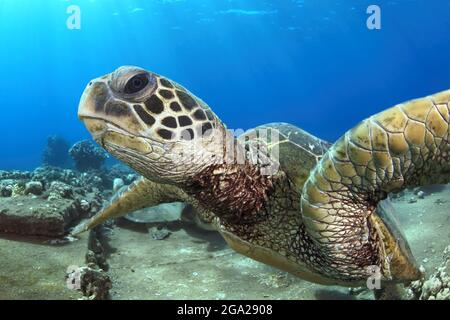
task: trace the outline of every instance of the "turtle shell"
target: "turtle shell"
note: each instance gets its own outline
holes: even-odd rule
[[[316,165],[332,144],[318,138],[295,126],[287,123],[271,123],[259,126],[244,133],[238,139],[249,150],[250,145],[266,154],[269,154],[271,158],[277,158],[281,170],[287,174],[292,182],[301,190],[311,171]]]

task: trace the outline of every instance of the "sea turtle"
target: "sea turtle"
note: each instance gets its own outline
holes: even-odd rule
[[[121,216],[133,210],[165,202],[182,201],[194,205],[201,221],[214,227],[233,249],[254,259],[292,273],[304,279],[321,284],[355,286],[365,284],[368,278],[376,276],[387,282],[405,282],[418,279],[421,275],[406,241],[392,218],[389,208],[379,204],[391,193],[408,187],[450,182],[449,110],[450,90],[395,106],[362,122],[331,145],[289,124],[271,124],[260,127],[236,138],[204,102],[174,81],[137,67],[126,66],[90,82],[81,98],[78,114],[97,142],[116,157],[144,176],[116,198],[111,205],[86,222],[76,227],[72,233],[77,234],[93,227],[107,218]]]

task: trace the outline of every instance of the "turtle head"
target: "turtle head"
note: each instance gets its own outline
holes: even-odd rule
[[[206,104],[183,87],[168,79],[137,67],[125,66],[118,69],[112,73],[91,81],[85,89],[79,105],[78,115],[97,142],[114,156],[128,165],[149,179],[166,183],[182,183],[206,167],[214,163],[221,155],[223,148],[223,135],[226,130],[222,123]]]

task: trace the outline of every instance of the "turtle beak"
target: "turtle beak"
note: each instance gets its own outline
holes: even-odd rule
[[[103,118],[104,110],[106,103],[110,97],[110,93],[108,87],[105,82],[105,77],[101,77],[90,82],[86,87],[79,102],[78,111],[78,117],[85,125],[87,129],[91,134],[93,138],[99,145],[104,146],[104,137],[108,129],[107,121]]]
[[[99,114],[103,113],[105,108],[106,103],[110,96],[109,88],[105,82],[102,78],[98,78],[89,82],[84,91],[80,100],[78,110],[78,116],[81,121],[84,121],[85,118],[99,118]]]

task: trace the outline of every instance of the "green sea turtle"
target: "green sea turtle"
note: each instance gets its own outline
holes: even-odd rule
[[[293,126],[286,124],[272,124],[260,127],[236,138],[204,102],[174,81],[136,67],[122,67],[108,75],[91,81],[84,92],[79,108],[79,117],[100,145],[141,174],[142,178],[113,200],[111,205],[86,222],[76,227],[72,233],[76,234],[91,228],[108,218],[121,216],[133,210],[165,202],[182,201],[193,205],[201,221],[214,227],[233,249],[254,259],[292,273],[304,279],[321,284],[359,286],[375,275],[388,282],[408,282],[421,276],[407,243],[385,206],[379,204],[391,193],[408,187],[450,182],[449,108],[450,91],[398,105],[367,119],[348,132],[332,146]]]

